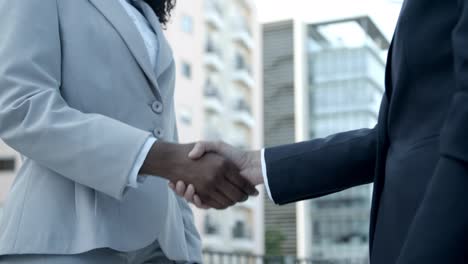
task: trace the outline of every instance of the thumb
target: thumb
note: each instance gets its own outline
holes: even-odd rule
[[[192,150],[189,152],[188,157],[191,159],[195,160],[199,159],[204,155],[206,151],[205,148],[205,144],[202,142],[197,142]]]

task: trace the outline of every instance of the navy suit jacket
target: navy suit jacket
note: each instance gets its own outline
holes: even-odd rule
[[[265,154],[270,188],[275,202],[283,204],[317,197],[367,183],[375,183],[371,216],[370,237],[371,262],[377,264],[392,263],[468,263],[468,0],[405,0],[389,53],[386,74],[386,89],[381,106],[378,123],[374,129],[366,129],[341,133],[327,138],[266,149]]]

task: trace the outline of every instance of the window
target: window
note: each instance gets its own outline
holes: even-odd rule
[[[246,228],[245,223],[241,221],[236,221],[234,226],[232,230],[232,234],[233,238],[239,239],[248,238],[248,236]]]
[[[186,33],[192,33],[193,31],[193,19],[192,17],[187,15],[183,15],[182,18],[182,31]]]
[[[10,172],[15,170],[15,159],[13,158],[9,158],[11,159],[0,159],[0,172]]]
[[[235,65],[236,69],[243,69],[247,67],[245,59],[241,54],[237,53],[236,52],[235,59]]]
[[[186,62],[182,62],[182,74],[185,78],[190,79],[191,79],[192,75],[192,68],[190,64]]]
[[[205,216],[204,227],[205,234],[210,235],[214,235],[219,234],[219,226],[213,221],[212,217],[208,214]]]
[[[192,123],[192,115],[191,110],[187,109],[188,108],[183,108],[180,112],[180,118],[181,122],[185,125],[191,125]]]

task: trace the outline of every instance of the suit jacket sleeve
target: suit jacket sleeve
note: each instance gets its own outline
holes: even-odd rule
[[[322,139],[265,149],[265,159],[270,190],[274,201],[279,204],[284,204],[322,196],[358,185],[369,183],[373,181],[376,160],[377,128],[372,129],[365,129],[341,133]]]
[[[452,43],[454,58],[454,73],[458,91],[453,97],[451,106],[441,133],[440,150],[440,157],[437,166],[427,190],[423,201],[412,224],[405,244],[399,259],[398,263],[467,263],[468,259],[467,249],[468,241],[468,212],[467,208],[468,194],[468,139],[467,135],[468,127],[468,2],[464,0],[459,0],[460,13],[459,20],[452,34]]]
[[[99,114],[84,113],[70,107],[61,95],[61,46],[57,0],[17,0],[0,2],[0,137],[9,145],[25,156],[71,180],[107,194],[115,198],[120,199],[128,182],[128,176],[136,157],[150,133],[125,124],[121,122]]]

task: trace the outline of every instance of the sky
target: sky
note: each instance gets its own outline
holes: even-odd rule
[[[263,23],[287,19],[294,17],[308,22],[332,20],[339,18],[368,14],[376,23],[381,29],[384,34],[390,39],[393,33],[401,7],[402,0],[254,0],[258,11],[259,20]]]

